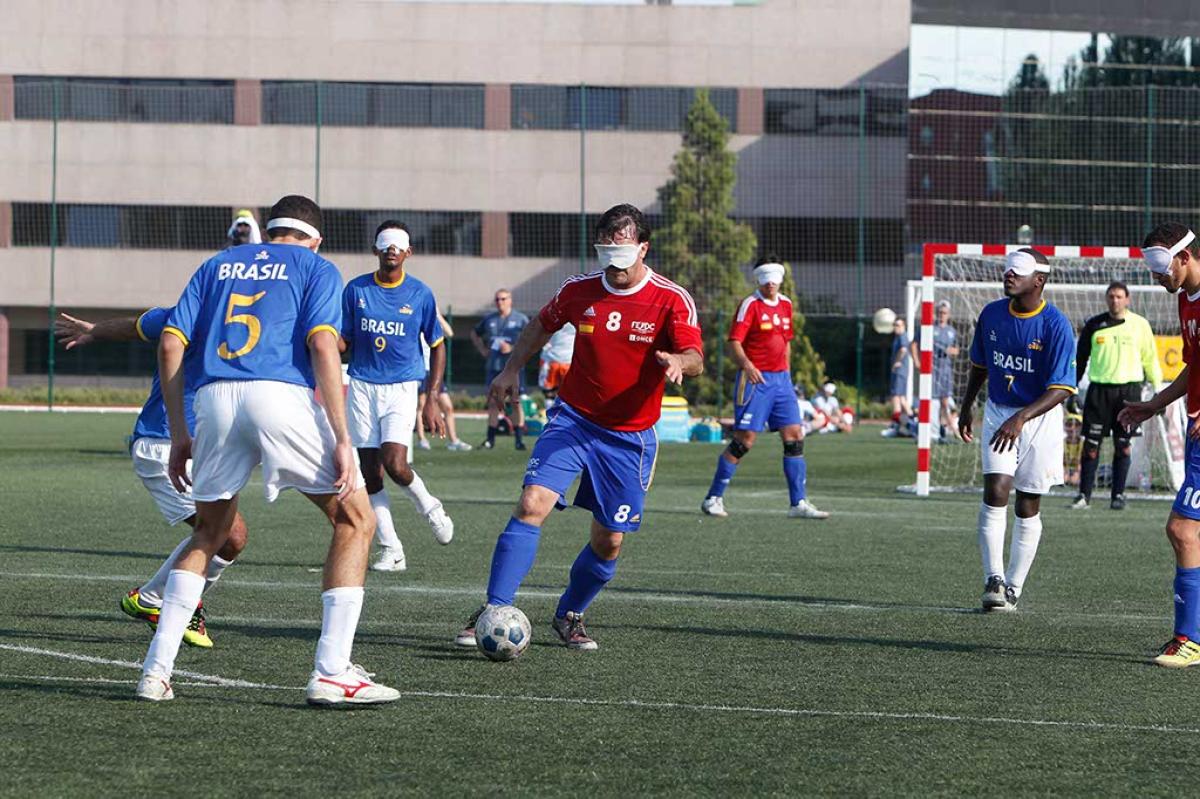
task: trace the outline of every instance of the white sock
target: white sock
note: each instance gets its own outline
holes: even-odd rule
[[[422,480],[414,471],[413,473],[413,481],[407,486],[403,487],[418,510],[423,515],[427,514],[441,503],[429,493]]]
[[[1004,574],[1003,550],[1007,524],[1007,507],[993,507],[981,502],[978,520],[978,538],[981,554],[985,581],[991,576]]]
[[[1006,578],[1007,584],[1013,588],[1015,593],[1019,596],[1036,554],[1042,532],[1042,522],[1039,513],[1029,518],[1015,518],[1009,556],[1009,566]]]
[[[322,593],[323,608],[322,630],[317,649],[315,663],[316,670],[327,676],[336,676],[350,667],[353,641],[363,603],[364,589],[359,587],[336,587]]]
[[[175,569],[170,571],[166,584],[158,626],[144,661],[143,674],[156,674],[168,680],[171,676],[184,631],[192,617],[205,585],[205,577],[191,572]]]
[[[220,556],[214,555],[210,561],[206,576],[205,592],[212,588],[227,567],[231,565],[234,561],[221,558]]]
[[[369,496],[369,501],[377,519],[376,540],[382,547],[399,548],[401,545],[396,532],[392,515],[390,509],[390,502],[385,488]]]
[[[141,604],[152,607],[161,607],[167,581],[176,560],[183,550],[191,541],[190,535],[179,543],[169,556],[165,559],[151,579],[139,588],[140,600]]]

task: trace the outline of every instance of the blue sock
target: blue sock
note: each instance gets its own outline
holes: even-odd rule
[[[729,483],[733,477],[738,467],[738,462],[731,462],[727,460],[722,452],[718,457],[718,462],[714,477],[707,496],[722,497]]]
[[[790,504],[794,506],[806,497],[806,462],[804,456],[784,456],[783,461],[783,467],[788,486]]]
[[[1177,568],[1174,583],[1175,605],[1175,624],[1174,631],[1176,635],[1182,635],[1194,641],[1200,641],[1200,568]]]
[[[600,559],[589,543],[584,546],[574,562],[570,571],[570,581],[559,602],[555,617],[563,618],[568,611],[581,615],[615,574],[617,566],[617,558],[607,561]]]
[[[493,555],[487,594],[487,603],[494,605],[513,605],[517,589],[534,563],[540,535],[540,528],[511,518],[498,538]]]

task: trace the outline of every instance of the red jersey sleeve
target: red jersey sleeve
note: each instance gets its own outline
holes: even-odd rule
[[[703,355],[703,345],[696,307],[693,299],[687,291],[681,289],[678,293],[672,292],[674,299],[671,308],[669,333],[674,352],[682,352],[692,348]]]
[[[751,311],[754,304],[755,297],[752,295],[744,300],[740,305],[733,319],[728,336],[728,341],[736,341],[740,342],[744,341],[749,330],[751,322],[754,320],[754,315]]]
[[[538,319],[543,329],[549,333],[554,333],[571,320],[569,316],[569,307],[572,293],[571,289],[576,281],[569,277],[560,287],[552,299],[541,310],[538,315]]]

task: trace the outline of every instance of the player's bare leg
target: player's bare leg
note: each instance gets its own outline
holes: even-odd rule
[[[487,603],[472,614],[464,627],[455,637],[455,644],[464,647],[475,647],[474,624],[487,605],[511,605],[519,586],[534,563],[542,524],[553,509],[559,497],[557,492],[540,485],[526,485],[523,489],[512,516],[497,540],[493,554],[488,587]]]
[[[122,611],[133,618],[145,621],[154,629],[158,623],[167,581],[176,561],[191,542],[191,535],[179,543],[175,549],[163,562],[149,581],[123,595],[120,605]],[[225,569],[235,561],[246,545],[247,531],[244,519],[236,513],[224,546],[210,559],[205,576],[205,593],[219,580]],[[183,634],[185,643],[202,648],[210,648],[214,645],[207,633],[203,602],[197,604],[190,621]],[[195,528],[197,518],[195,514],[183,521],[191,528]]]
[[[624,537],[624,533],[608,529],[593,518],[588,543],[572,565],[568,586],[562,595],[551,628],[568,649],[583,651],[595,651],[599,646],[588,634],[583,622],[583,614],[595,598],[616,573],[617,563]]]
[[[390,500],[385,488],[385,469],[379,449],[371,448],[358,448],[359,459],[369,503],[374,512],[376,523],[376,539],[380,547],[379,555],[371,565],[372,569],[378,571],[406,571],[406,559],[402,543],[398,536],[390,507]]]
[[[522,450],[526,449],[523,439],[525,420],[523,405],[519,397],[512,401],[512,410],[513,432],[516,450]]]
[[[321,635],[317,646],[314,669],[306,689],[307,703],[317,705],[353,703],[376,703],[393,701],[399,697],[399,691],[372,681],[372,674],[352,662],[353,642],[362,607],[369,549],[374,531],[374,516],[364,489],[357,489],[340,501],[336,494],[305,495],[321,510],[332,525],[333,533],[323,570],[322,591],[323,614]]]
[[[144,661],[142,677],[137,688],[137,697],[157,701],[171,699],[173,695],[169,682],[185,629],[192,617],[205,586],[205,576],[211,558],[224,547],[237,514],[237,497],[233,499],[210,502],[197,502],[196,524],[190,541],[177,558],[166,583],[158,626]]]
[[[402,487],[420,514],[424,515],[438,543],[445,545],[451,542],[454,532],[453,522],[446,513],[441,502],[429,492],[420,476],[411,467],[408,457],[408,450],[406,446],[393,442],[384,442],[378,451],[383,467],[392,480]]]
[[[423,418],[423,411],[428,398],[427,393],[422,392],[418,394],[417,409],[415,428],[417,439],[417,448],[423,450],[430,450],[430,444],[426,436]]]
[[[457,451],[466,451],[471,449],[471,445],[461,440],[457,434],[455,412],[453,401],[448,393],[440,392],[437,398],[438,405],[445,420],[449,442],[446,448]]]

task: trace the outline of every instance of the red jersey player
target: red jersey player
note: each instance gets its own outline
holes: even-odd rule
[[[592,511],[591,536],[570,570],[570,581],[560,600],[552,627],[559,639],[571,649],[593,650],[598,647],[583,627],[582,614],[614,574],[624,534],[639,529],[645,496],[653,476],[658,443],[653,427],[659,417],[665,379],[677,383],[703,372],[702,342],[695,304],[686,290],[649,269],[644,262],[651,234],[643,213],[631,204],[609,208],[596,225],[595,245],[603,270],[569,278],[521,335],[504,370],[491,382],[491,398],[499,403],[516,391],[521,368],[540,351],[552,333],[570,321],[577,329],[572,362],[546,426],[529,459],[520,501],[497,542],[493,557],[485,607],[479,609],[456,639],[457,645],[475,646],[474,624],[486,607],[512,605],[517,589],[534,562],[541,525],[556,504],[565,506],[565,493],[578,475],[582,479],[573,503]]]
[[[1170,385],[1147,402],[1127,402],[1117,420],[1129,429],[1135,427],[1186,395],[1189,426],[1186,443],[1185,476],[1167,521],[1166,532],[1176,557],[1176,573],[1174,583],[1174,633],[1152,662],[1163,667],[1182,668],[1200,664],[1200,242],[1191,230],[1179,223],[1162,223],[1149,233],[1143,243],[1143,256],[1156,281],[1170,292],[1179,294],[1179,312],[1183,342],[1184,368]]]
[[[730,351],[740,370],[735,383],[733,440],[719,456],[713,481],[700,509],[707,515],[724,517],[728,515],[723,503],[723,495],[741,460],[749,451],[764,427],[779,431],[784,446],[783,469],[789,490],[790,518],[826,519],[830,514],[819,510],[806,499],[806,464],[803,454],[803,428],[799,408],[790,377],[790,344],[793,337],[793,314],[791,300],[779,292],[786,268],[771,257],[761,261],[753,272],[760,289],[742,301],[729,332]]]

